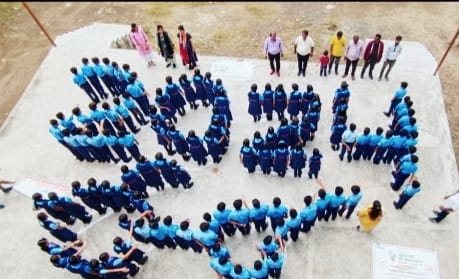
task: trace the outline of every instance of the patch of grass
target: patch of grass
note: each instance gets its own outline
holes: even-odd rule
[[[262,4],[248,4],[250,5],[246,5],[245,8],[250,14],[256,18],[264,17],[273,15],[272,14],[272,12],[270,8]]]
[[[0,25],[2,26],[9,22],[13,17],[16,11],[20,8],[20,4],[16,2],[17,3],[11,2],[0,2]]]
[[[149,9],[148,12],[149,14],[155,18],[164,18],[170,15],[172,11],[171,10],[170,4],[152,4]]]

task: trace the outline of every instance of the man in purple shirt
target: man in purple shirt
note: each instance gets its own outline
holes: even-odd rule
[[[283,57],[283,44],[280,38],[276,37],[276,32],[272,32],[266,40],[264,46],[264,48],[265,58],[269,58],[271,73],[269,74],[273,75],[275,72],[279,77],[280,75],[280,58]],[[276,64],[274,68],[274,60]]]

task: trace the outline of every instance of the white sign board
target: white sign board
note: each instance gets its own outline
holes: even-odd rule
[[[42,194],[46,199],[48,192],[55,192],[59,196],[68,196],[70,189],[68,186],[60,185],[44,181],[29,178],[25,178],[17,181],[14,185],[13,189],[31,198],[33,194],[37,192]]]
[[[432,250],[397,246],[374,243],[373,246],[373,279],[440,279],[438,260],[436,251]]]
[[[224,81],[226,80],[243,81],[247,81],[252,79],[254,74],[255,64],[251,62],[240,59],[239,60],[233,59],[221,59],[214,61],[211,65],[211,71],[213,80],[215,81],[216,78],[220,78]]]

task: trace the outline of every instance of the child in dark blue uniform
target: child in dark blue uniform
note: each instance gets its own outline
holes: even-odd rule
[[[168,94],[170,96],[170,100],[180,115],[183,116],[186,114],[185,108],[186,102],[183,96],[184,93],[179,86],[175,83],[174,84],[171,76],[167,76],[165,80],[166,80],[167,85],[165,87],[164,92]]]
[[[136,167],[139,172],[148,186],[155,187],[157,191],[163,190],[164,192],[164,182],[159,171],[158,170],[154,168],[153,163],[149,160],[147,160],[145,156],[142,155],[139,159],[138,164],[137,162]]]
[[[206,89],[204,85],[204,78],[200,72],[200,71],[197,67],[195,70],[194,68],[193,84],[196,89],[196,98],[199,100],[201,100],[203,106],[207,108],[209,105],[208,101],[207,100],[207,93]]]
[[[211,78],[211,74],[210,72],[206,72],[205,74],[204,81],[204,86],[206,90],[208,102],[213,106],[214,106],[215,94],[214,89],[213,91],[214,84],[213,80]]]
[[[259,131],[255,131],[253,137],[252,141],[252,145],[256,152],[258,153],[261,148],[264,144],[265,143],[263,137],[262,137],[260,132]]]
[[[191,83],[188,79],[186,74],[182,74],[179,78],[179,83],[183,90],[184,91],[186,100],[189,104],[191,109],[192,109],[196,110],[199,106],[200,105],[196,104],[196,97],[197,99],[196,93],[194,89],[191,85]]]
[[[271,84],[269,83],[268,82],[265,86],[265,89],[262,95],[262,99],[263,113],[266,114],[267,120],[270,121],[272,120],[272,116],[274,108],[274,92],[271,88]]]
[[[127,165],[122,165],[121,170],[122,174],[121,179],[124,183],[128,184],[133,191],[139,191],[143,196],[144,197],[148,198],[148,194],[146,188],[147,185],[140,175],[136,170],[130,170]]]
[[[272,168],[273,162],[272,152],[271,150],[266,143],[264,143],[261,148],[258,152],[257,154],[260,167],[262,170],[264,174],[270,174]]]
[[[97,210],[100,215],[105,214],[106,210],[106,207],[101,203],[100,199],[96,196],[91,195],[88,190],[89,189],[81,188],[81,184],[79,181],[75,181],[71,183],[72,190],[72,194],[74,197],[77,196],[83,201],[83,203],[92,209]]]
[[[318,174],[320,170],[321,164],[321,159],[323,156],[320,152],[318,148],[315,148],[314,147],[312,156],[309,159],[309,168],[308,175],[310,179],[312,179],[313,174],[316,179],[318,178]]]
[[[300,104],[302,97],[302,95],[300,91],[297,83],[293,83],[292,86],[292,91],[289,96],[288,100],[287,111],[290,116],[291,121],[295,115],[296,118],[297,117],[300,111]]]
[[[183,185],[184,188],[187,189],[191,188],[194,184],[195,183],[190,180],[192,179],[190,175],[183,167],[178,165],[176,160],[171,160],[170,165],[174,174],[177,179],[178,183]]]
[[[118,254],[122,254],[127,257],[126,258],[127,261],[134,261],[142,265],[147,261],[148,257],[145,253],[145,252],[137,248],[137,246],[132,244],[130,241],[125,241],[120,237],[115,237],[113,240],[114,248],[113,246],[114,251]]]
[[[168,161],[164,158],[162,153],[160,152],[159,152],[155,154],[155,161],[153,161],[153,163],[154,167],[160,171],[162,176],[166,181],[172,188],[177,188],[179,184],[173,170]]]
[[[288,149],[285,141],[281,140],[278,144],[278,148],[273,152],[273,169],[280,177],[284,177],[286,173],[286,171],[290,161],[290,153]]]
[[[58,197],[56,193],[52,192],[49,192],[48,195],[50,202],[54,202],[66,212],[80,220],[84,223],[86,224],[90,223],[92,219],[92,215],[87,212],[84,206],[76,202],[72,201],[72,199],[68,197]]]
[[[66,227],[61,226],[57,223],[48,219],[48,215],[43,212],[41,212],[37,214],[37,218],[39,222],[40,225],[45,229],[49,231],[52,235],[58,239],[63,242],[69,242],[67,241],[73,242],[77,240],[77,234],[72,231]]]
[[[159,108],[162,115],[164,115],[167,119],[171,120],[175,123],[177,123],[177,118],[175,115],[177,111],[174,105],[172,104],[170,96],[166,93],[163,93],[161,88],[157,88],[156,91],[156,95],[155,100],[156,104]]]
[[[206,144],[208,152],[212,157],[214,163],[219,163],[223,157],[221,156],[223,148],[220,142],[217,138],[213,137],[211,130],[207,130],[203,139],[203,140]]]
[[[185,161],[190,161],[188,160],[192,157],[189,153],[189,145],[185,138],[185,137],[181,132],[176,130],[176,128],[174,124],[170,124],[169,129],[167,132],[167,134],[171,139],[176,149],[177,153],[181,155]]]
[[[274,109],[278,115],[278,120],[280,121],[283,117],[284,119],[284,113],[287,106],[287,96],[284,89],[282,84],[280,84],[275,88],[275,92],[273,97],[274,99]]]
[[[250,140],[246,137],[243,141],[243,145],[240,150],[240,161],[243,165],[247,169],[249,173],[251,173],[255,172],[256,164],[257,166],[258,162],[257,154],[254,148],[250,146]]]
[[[305,168],[306,164],[307,156],[304,150],[303,149],[302,143],[298,142],[295,147],[295,149],[291,151],[291,156],[290,165],[294,171],[294,177],[296,177],[301,178],[302,174],[302,169]]]
[[[260,95],[257,91],[257,83],[256,85],[255,83],[251,85],[251,90],[248,94],[248,102],[249,100],[248,112],[253,118],[255,122],[260,121],[262,112],[262,108],[261,107],[262,103],[262,99]]]
[[[199,164],[197,165],[206,165],[207,161],[207,157],[208,153],[203,144],[203,140],[197,136],[196,135],[194,130],[190,130],[188,133],[188,137],[186,139],[189,145],[191,157]]]

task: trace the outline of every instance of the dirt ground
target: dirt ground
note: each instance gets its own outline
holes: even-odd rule
[[[303,29],[307,29],[316,43],[314,62],[318,60],[318,53],[327,48],[329,38],[339,29],[349,38],[354,34],[359,34],[361,38],[371,38],[377,33],[381,33],[384,39],[392,39],[400,33],[406,41],[419,41],[429,49],[436,60],[440,60],[459,24],[459,3],[418,3],[414,2],[400,3],[324,3],[215,3],[211,2],[159,3],[154,4],[129,2],[91,3],[66,2],[56,3],[35,3],[28,4],[53,38],[59,35],[96,22],[128,24],[135,21],[149,31],[152,42],[156,48],[155,36],[151,36],[157,24],[161,24],[174,36],[177,25],[182,24],[192,35],[199,55],[229,56],[255,58],[263,58],[262,45],[269,31],[276,31],[286,45],[284,60],[294,60],[293,49],[293,40]],[[0,125],[4,122],[13,107],[21,96],[51,47],[50,43],[20,3],[9,3],[1,2],[0,7],[0,87],[2,91],[0,102]],[[454,45],[439,72],[456,155],[459,155],[459,111],[455,109],[459,106],[459,96],[455,93],[459,78],[456,71],[459,64],[459,48]]]

